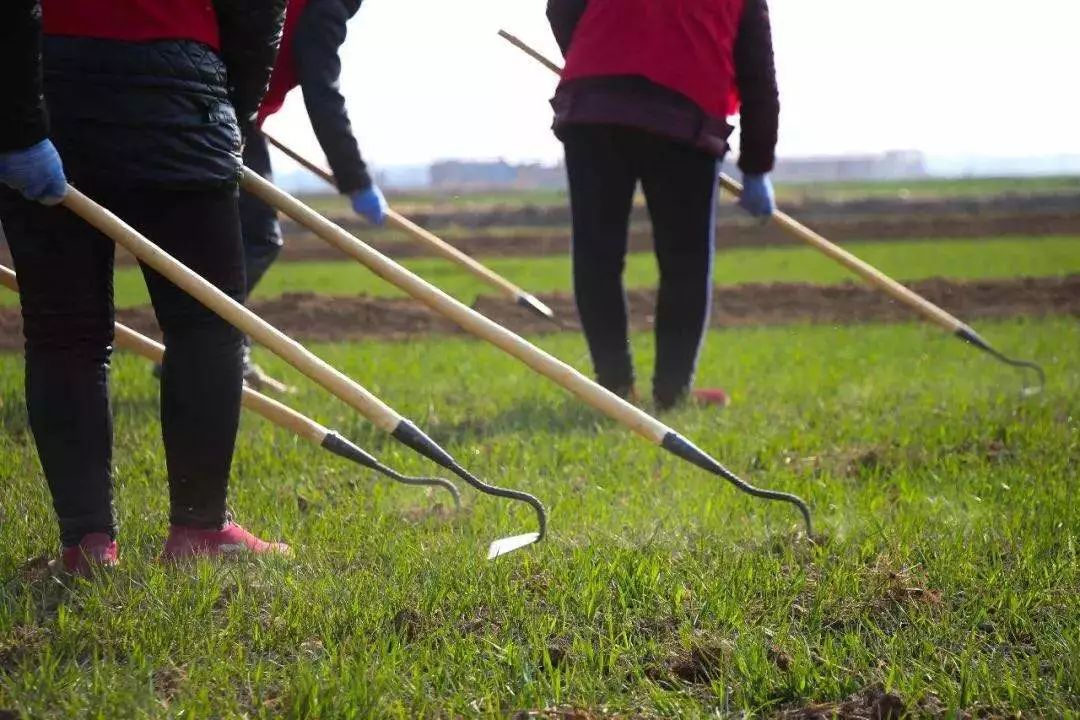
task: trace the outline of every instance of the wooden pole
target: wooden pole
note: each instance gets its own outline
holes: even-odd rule
[[[778,211],[773,213],[772,219],[784,230],[838,262],[862,278],[869,284],[879,289],[909,307],[929,321],[951,333],[963,341],[987,353],[999,361],[1024,371],[1032,371],[1037,375],[1037,385],[1024,388],[1024,394],[1028,395],[1040,392],[1045,384],[1045,372],[1037,363],[1008,357],[994,348],[972,328],[938,306],[899,283],[864,261],[801,224],[786,214]],[[556,74],[561,76],[562,68],[512,34],[500,29],[499,35]],[[719,178],[720,186],[740,198],[743,190],[742,185],[722,172]]]
[[[497,289],[520,305],[549,320],[556,320],[553,311],[541,301],[450,244],[410,220],[389,207],[386,214],[391,224],[408,233],[445,259],[463,268],[484,283]],[[330,173],[290,148],[269,134],[263,132],[269,143],[330,185],[336,188],[335,180]]]
[[[349,405],[400,442],[454,473],[483,493],[529,504],[536,513],[540,532],[493,541],[489,550],[489,559],[542,539],[546,532],[547,515],[542,503],[530,494],[487,484],[469,472],[413,423],[399,414],[359,384],[333,367],[237,302],[144,237],[113,214],[70,185],[62,204],[218,315]],[[245,169],[245,175],[253,175],[250,170]]]
[[[450,492],[456,505],[460,505],[460,493],[452,483],[440,478],[416,478],[403,476],[378,461],[372,456],[345,439],[338,433],[323,426],[314,420],[283,404],[244,385],[242,391],[242,405],[275,425],[291,432],[307,442],[409,485],[420,485],[442,487]],[[114,326],[116,347],[141,356],[152,362],[162,363],[166,347],[118,322]],[[0,265],[0,284],[18,294],[18,285],[15,273],[7,267]]]
[[[663,423],[584,376],[578,371],[456,300],[380,253],[248,168],[243,168],[241,187],[366,266],[376,274],[471,333],[490,342],[572,393],[593,407],[650,441],[663,447],[679,457],[729,481],[742,491],[760,498],[778,500],[797,505],[804,518],[809,535],[811,528],[810,513],[805,503],[793,495],[755,488],[745,482]]]

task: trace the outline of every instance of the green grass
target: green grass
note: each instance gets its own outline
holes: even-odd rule
[[[1020,276],[1053,276],[1080,272],[1080,238],[1070,237],[1033,238],[998,238],[982,240],[942,240],[877,243],[849,243],[844,246],[899,280],[916,280],[931,277],[981,279]],[[836,283],[855,278],[845,269],[808,248],[784,247],[767,249],[734,249],[717,254],[714,274],[717,284],[730,285],[756,282],[791,282]],[[258,298],[276,297],[286,292],[316,292],[339,295],[365,294],[381,297],[401,297],[402,293],[351,260],[324,262],[280,263],[272,268],[255,293]],[[487,266],[532,293],[569,292],[571,288],[570,262],[565,256],[552,256],[536,258],[503,258],[483,259]],[[433,258],[408,259],[402,264],[454,296],[470,301],[477,295],[497,292],[448,262]],[[139,270],[131,267],[118,269],[115,281],[116,303],[121,307],[145,305],[149,300]],[[626,280],[628,288],[655,287],[657,280],[656,262],[651,253],[635,253],[628,258]],[[0,295],[0,307],[16,305],[16,295],[4,293]]]
[[[866,198],[906,197],[911,198],[959,198],[1013,194],[1070,193],[1080,192],[1080,176],[1017,177],[991,178],[940,178],[915,180],[865,181],[825,183],[796,183],[782,184],[777,190],[781,198],[794,199],[798,198],[835,201],[834,202]]]
[[[392,192],[389,197],[397,210],[406,214],[435,208],[452,211],[457,210],[488,209],[495,207],[514,208],[528,206],[546,207],[551,206],[565,206],[568,202],[568,194],[562,189],[511,190],[501,191],[456,192],[418,191]],[[328,194],[304,195],[303,201],[320,212],[338,215],[351,215],[352,211],[347,198],[341,195]]]
[[[241,427],[232,493],[233,510],[254,529],[295,544],[295,562],[236,562],[167,569],[154,561],[166,526],[166,495],[154,383],[143,361],[119,356],[115,369],[116,458],[124,565],[97,585],[27,577],[20,564],[53,550],[53,521],[22,407],[20,359],[0,357],[0,465],[5,491],[0,528],[0,705],[36,718],[191,717],[206,718],[508,717],[513,710],[562,706],[657,717],[767,716],[787,706],[837,700],[880,682],[915,712],[991,709],[998,716],[1075,717],[1080,693],[1080,503],[1074,502],[1080,459],[1080,331],[1074,318],[985,323],[980,329],[1003,348],[1045,361],[1051,383],[1044,394],[1022,401],[1013,372],[926,326],[793,327],[714,332],[709,337],[699,374],[702,385],[724,384],[736,401],[724,412],[685,408],[668,421],[756,483],[801,494],[811,502],[824,543],[815,548],[796,538],[798,520],[790,507],[752,500],[605,421],[488,347],[454,339],[318,347],[319,352],[413,418],[481,477],[537,493],[552,511],[548,542],[491,563],[482,558],[488,540],[532,528],[529,512],[467,491],[465,510],[447,515],[434,507],[446,500],[373,477],[248,416]],[[430,466],[376,432],[341,405],[306,385],[288,401],[409,472],[430,471]],[[584,368],[580,337],[545,336],[544,346]],[[641,376],[649,374],[650,338],[637,336]],[[295,381],[276,361],[264,364]]]
[[[970,279],[1053,276],[1080,272],[1080,238],[1061,237],[1053,238],[998,238],[982,240],[942,240],[844,244],[849,250],[899,280],[916,280],[931,277]],[[838,283],[858,278],[847,270],[808,247],[734,249],[718,253],[714,266],[714,281],[720,285],[779,282]],[[404,294],[352,261],[282,264],[271,269],[255,296],[268,299],[284,292],[314,291],[341,295],[364,293],[374,296],[398,297]],[[565,255],[530,258],[483,258],[484,265],[532,293],[571,292],[571,263]],[[445,261],[431,258],[405,260],[404,265],[450,294],[466,300],[499,292]],[[625,281],[628,288],[655,287],[658,281],[656,262],[652,253],[634,253],[627,258]]]
[[[1080,192],[1080,176],[1050,176],[1045,177],[961,178],[937,178],[906,180],[796,183],[780,183],[777,187],[778,198],[783,202],[801,199],[826,200],[835,202],[866,198],[908,197],[919,198],[969,197],[982,195],[1054,193]],[[498,207],[551,206],[567,205],[566,191],[537,189],[449,193],[430,191],[392,193],[391,199],[399,210],[406,213],[432,209],[457,210]],[[337,214],[351,213],[347,200],[339,194],[306,195],[303,200],[322,212]],[[733,173],[729,166],[725,172]]]

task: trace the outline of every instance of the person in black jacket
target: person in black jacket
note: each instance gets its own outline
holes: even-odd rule
[[[767,218],[775,209],[769,173],[773,168],[779,109],[767,0],[549,0],[546,12],[567,62],[553,101],[556,134],[564,143],[572,212],[575,297],[599,383],[623,397],[634,396],[634,376],[622,279],[633,194],[640,181],[652,221],[660,278],[655,325],[656,349],[652,396],[659,409],[668,409],[689,396],[706,403],[727,404],[727,394],[718,389],[692,389],[695,369],[709,315],[718,170],[733,128],[726,121],[741,105],[741,152],[739,161],[745,187],[740,205],[755,217]]]
[[[376,225],[383,225],[387,203],[368,171],[353,133],[340,85],[341,61],[338,53],[346,38],[348,21],[358,12],[362,0],[290,0],[281,51],[271,79],[270,87],[259,114],[259,123],[280,109],[288,92],[296,86],[300,87],[311,124],[331,167],[338,190],[349,198],[354,211]],[[280,253],[283,242],[276,211],[247,192],[241,194],[241,213],[247,272],[246,297],[250,294]],[[272,171],[266,138],[256,131],[245,139],[244,161],[247,166],[272,181]],[[245,360],[245,380],[255,388],[282,390],[282,386],[253,364],[248,353]]]
[[[47,206],[63,199],[65,171],[71,182],[236,300],[245,296],[244,262],[238,208],[241,124],[253,124],[277,51],[285,0],[177,1],[168,17],[136,0],[116,7],[105,0],[44,0],[44,41],[39,0],[5,0],[0,6],[0,183],[0,213],[19,278],[26,345],[26,401],[32,430],[60,526],[62,567],[79,574],[118,561],[116,516],[113,507],[112,417],[109,396],[109,368],[113,337],[113,243],[65,208]],[[232,521],[225,501],[241,401],[242,334],[149,268],[142,267],[167,348],[162,369],[161,420],[169,485],[170,529],[164,556],[173,559],[244,549],[254,552],[286,552],[284,545],[263,542]]]

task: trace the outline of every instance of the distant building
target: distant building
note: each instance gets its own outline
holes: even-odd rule
[[[536,163],[526,164],[511,164],[502,159],[495,161],[470,161],[452,160],[436,162],[430,166],[430,179],[432,188],[442,190],[481,190],[507,188],[519,189],[564,188],[566,184],[565,168],[561,163],[550,166]]]
[[[779,158],[773,176],[776,181],[784,183],[803,182],[825,182],[871,180],[890,180],[923,178],[929,175],[925,156],[919,151],[893,151],[878,155],[790,158]]]

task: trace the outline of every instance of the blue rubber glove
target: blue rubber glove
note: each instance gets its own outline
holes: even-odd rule
[[[754,217],[764,219],[770,217],[776,209],[774,190],[768,174],[756,175],[743,174],[743,192],[739,201],[739,206]]]
[[[46,139],[30,147],[20,150],[0,154],[0,182],[16,190],[27,199],[49,205],[58,204],[66,194],[67,183],[61,160],[52,142]]]
[[[386,216],[386,212],[389,208],[388,204],[380,189],[373,184],[369,189],[355,192],[351,197],[352,206],[355,212],[374,224],[380,226],[384,224]]]

